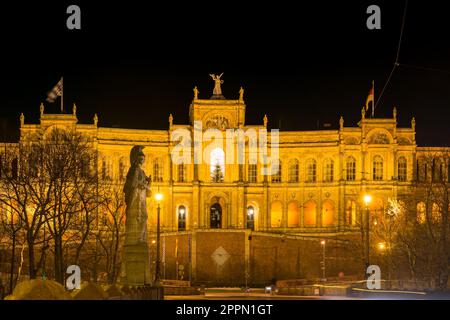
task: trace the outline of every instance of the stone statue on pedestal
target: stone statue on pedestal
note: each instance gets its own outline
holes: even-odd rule
[[[141,166],[142,166],[145,160],[145,156],[143,152],[143,146],[134,146],[131,151],[130,156],[130,168],[127,174],[126,181],[123,190],[125,194],[126,212],[126,223],[124,253],[125,275],[124,283],[130,285],[144,285],[151,283],[149,256],[147,237],[147,216],[146,198],[150,196],[150,177],[147,177]]]

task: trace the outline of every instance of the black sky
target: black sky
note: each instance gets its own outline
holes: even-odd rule
[[[244,87],[247,106],[247,123],[262,123],[262,117],[267,112],[271,127],[281,126],[281,130],[309,130],[330,122],[336,128],[340,115],[344,116],[346,125],[356,125],[372,80],[376,82],[376,94],[383,88],[395,60],[405,1],[363,1],[257,2],[253,4],[229,1],[179,3],[170,1],[160,4],[126,1],[115,2],[59,1],[29,5],[22,3],[6,6],[2,4],[0,23],[1,45],[1,126],[4,139],[15,140],[20,112],[24,112],[27,122],[37,122],[40,102],[45,100],[46,94],[63,74],[65,87],[64,94],[66,108],[70,110],[73,102],[77,103],[80,123],[90,122],[94,113],[98,113],[100,126],[166,129],[168,113],[173,113],[175,123],[187,123],[189,104],[192,98],[192,87],[198,86],[201,98],[209,98],[214,84],[207,74],[224,72],[223,94],[228,98],[237,98],[240,85]],[[449,109],[450,105],[450,31],[447,9],[441,3],[409,0],[399,63],[403,64],[395,72],[376,111],[378,117],[391,116],[393,106],[399,107],[399,126],[408,126],[413,115],[417,121],[418,141],[420,145],[450,145]],[[82,12],[82,31],[66,30],[66,7],[71,4],[79,4]],[[372,4],[380,5],[382,12],[382,29],[373,31],[366,28],[366,8]],[[58,112],[59,104],[46,104],[46,112]]]

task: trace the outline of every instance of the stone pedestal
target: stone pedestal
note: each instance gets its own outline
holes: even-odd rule
[[[137,244],[124,244],[124,255],[123,257],[125,272],[123,283],[129,286],[139,286],[148,285],[152,283],[152,277],[150,271],[150,263],[149,252],[147,243],[141,243]]]

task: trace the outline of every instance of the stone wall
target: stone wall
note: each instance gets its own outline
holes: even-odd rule
[[[198,230],[178,234],[174,233],[162,235],[162,272],[166,279],[177,279],[176,271],[181,269],[178,279],[191,280],[193,284],[201,284],[219,286],[244,286],[247,280],[249,285],[261,285],[274,284],[276,280],[295,279],[307,279],[314,280],[322,277],[321,263],[323,251],[319,238],[298,237],[267,233],[251,232],[247,230]],[[361,272],[361,267],[357,259],[353,258],[344,241],[340,239],[327,239],[326,252],[326,276],[336,278],[341,271],[344,275],[355,275]],[[153,258],[156,247],[154,243],[151,248]]]

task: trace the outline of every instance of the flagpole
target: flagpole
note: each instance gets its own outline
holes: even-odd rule
[[[376,102],[375,97],[375,92],[374,79],[372,82],[373,90],[373,94],[372,109],[372,118],[374,118],[375,100]]]
[[[64,88],[63,81],[63,77],[61,77],[61,113],[63,113],[63,94]]]

